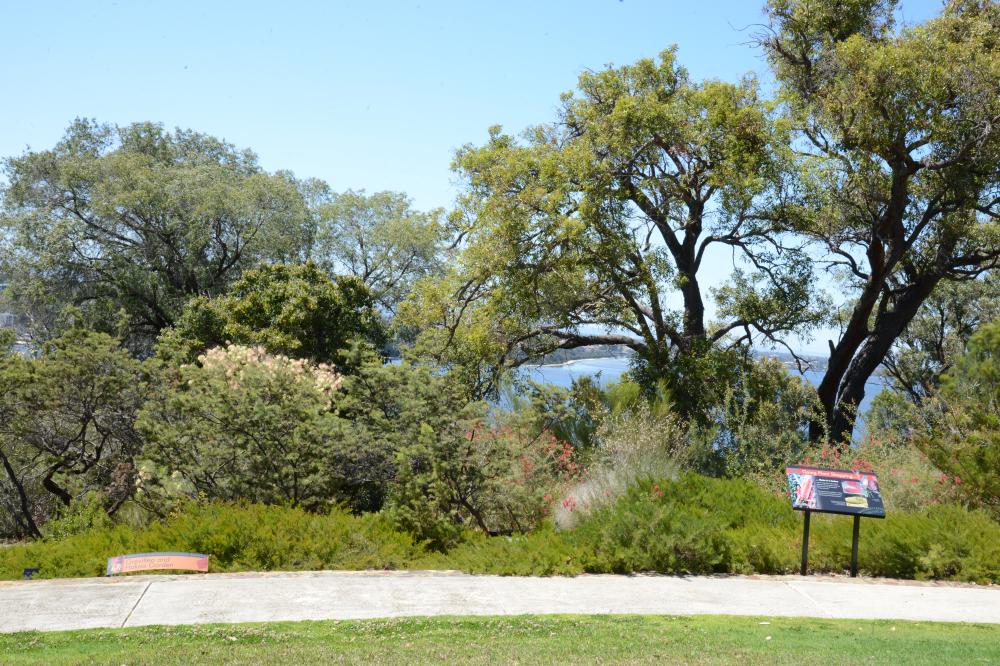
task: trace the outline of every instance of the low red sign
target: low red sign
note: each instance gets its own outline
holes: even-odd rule
[[[129,554],[108,558],[106,575],[110,576],[131,572],[157,570],[185,570],[203,572],[208,572],[208,555],[194,553],[156,552],[150,553]]]

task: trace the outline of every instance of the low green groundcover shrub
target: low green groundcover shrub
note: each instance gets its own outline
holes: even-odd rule
[[[39,577],[95,576],[104,574],[107,558],[125,553],[167,551],[199,552],[210,555],[210,570],[216,572],[261,570],[388,569],[404,567],[422,551],[407,534],[396,531],[385,517],[377,514],[354,516],[339,510],[324,515],[308,513],[300,509],[260,505],[214,504],[188,505],[165,520],[140,529],[121,525],[95,529],[56,541],[42,541],[0,549],[0,579],[20,578],[24,568],[39,567]]]
[[[655,572],[675,574],[750,573],[783,574],[799,570],[802,518],[784,497],[773,495],[746,481],[714,479],[691,474],[676,480],[646,480],[636,484],[618,502],[593,512],[574,530],[559,532],[544,529],[519,537],[470,540],[444,555],[429,556],[419,563],[426,568],[445,567],[480,573],[555,575],[563,574]],[[861,574],[901,578],[938,579],[1000,583],[1000,526],[987,513],[954,506],[933,506],[921,512],[890,514],[886,520],[863,519],[859,563]],[[809,565],[812,572],[841,573],[849,567],[853,520],[848,516],[813,515]]]
[[[514,537],[487,537],[469,531],[461,544],[444,553],[430,552],[377,513],[355,516],[338,511],[321,516],[290,508],[218,504],[190,506],[166,520],[140,530],[121,526],[97,528],[59,541],[46,541],[0,549],[0,578],[18,578],[25,567],[40,567],[43,577],[102,575],[107,557],[128,552],[155,551],[192,551],[210,554],[212,571],[323,569],[446,569],[506,575],[572,575],[582,573],[659,572],[673,574],[751,573],[780,574],[798,571],[802,520],[785,499],[742,480],[719,480],[691,474],[672,480],[644,480],[631,487],[619,500],[590,514],[573,530],[558,531],[548,526]],[[891,513],[886,520],[863,519],[859,567],[864,575],[1000,583],[1000,525],[986,513],[945,504],[914,513]],[[810,545],[810,569],[815,572],[844,572],[850,561],[852,519],[844,516],[815,515]]]

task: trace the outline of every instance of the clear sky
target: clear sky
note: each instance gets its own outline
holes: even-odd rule
[[[766,63],[749,42],[762,17],[762,0],[518,0],[301,2],[145,1],[2,0],[0,10],[0,80],[5,94],[0,107],[0,157],[53,146],[74,116],[121,124],[146,120],[206,132],[257,152],[264,167],[327,180],[334,189],[401,190],[411,195],[419,207],[449,206],[455,193],[448,162],[457,146],[483,142],[492,123],[514,130],[552,119],[560,92],[571,89],[579,72],[651,56],[676,43],[680,60],[696,78],[734,79],[753,70],[766,79]],[[941,0],[903,0],[902,13],[906,23],[919,22],[939,12]]]

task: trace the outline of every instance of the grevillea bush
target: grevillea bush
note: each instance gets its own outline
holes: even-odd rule
[[[444,552],[433,552],[383,514],[351,515],[339,510],[316,514],[293,508],[226,504],[186,505],[166,519],[140,529],[125,526],[99,527],[68,537],[0,549],[0,578],[18,578],[25,567],[40,567],[42,577],[101,575],[108,556],[129,552],[168,550],[195,551],[210,555],[212,571],[324,569],[447,569],[506,575],[572,575],[581,573],[750,574],[783,574],[798,571],[802,520],[800,513],[792,511],[786,498],[743,480],[718,480],[688,473],[675,479],[649,479],[637,482],[615,502],[593,511],[575,529],[557,530],[548,522],[527,533],[492,537],[468,528],[457,535],[457,544]],[[1000,526],[984,511],[939,504],[918,512],[892,512],[885,520],[865,519],[862,523],[859,564],[862,575],[1000,583]],[[813,517],[810,546],[810,568],[813,572],[844,573],[850,562],[852,521],[849,517],[817,514]]]
[[[573,447],[559,440],[549,431],[534,432],[526,428],[475,421],[459,436],[442,437],[426,429],[417,442],[401,450],[397,458],[397,471],[387,509],[397,524],[438,550],[445,550],[461,541],[468,528],[478,530],[485,535],[521,533],[536,528],[547,516],[554,499],[579,477],[580,469]]]
[[[339,569],[343,570],[403,568],[422,552],[409,535],[394,529],[386,518],[378,514],[353,516],[339,509],[317,515],[296,508],[250,504],[200,504],[188,503],[180,506],[165,519],[140,528],[120,525],[99,528],[58,540],[44,540],[0,549],[0,578],[9,579],[20,578],[24,568],[38,567],[40,578],[104,575],[107,558],[125,553],[165,551],[182,551],[203,553],[210,555],[210,571],[247,571]]]
[[[472,539],[443,555],[433,556],[422,562],[423,566],[453,568],[482,573],[554,575],[589,573],[655,572],[673,574],[785,574],[799,570],[802,523],[801,514],[792,511],[786,498],[743,480],[721,480],[690,474],[673,479],[647,479],[634,484],[619,500],[591,512],[575,529],[559,532],[547,529],[506,539]],[[939,505],[917,512],[890,512],[886,520],[863,520],[859,565],[862,575],[1000,583],[1000,527],[986,512]],[[852,520],[846,516],[814,515],[810,545],[810,571],[841,574],[850,564]]]

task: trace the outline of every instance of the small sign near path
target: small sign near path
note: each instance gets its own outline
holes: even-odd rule
[[[208,572],[208,556],[203,554],[180,552],[155,552],[147,553],[129,554],[108,558],[106,574],[109,576],[140,571],[163,570],[185,570],[201,572]]]

